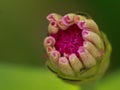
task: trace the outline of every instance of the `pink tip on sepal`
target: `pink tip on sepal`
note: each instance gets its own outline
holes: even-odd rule
[[[62,22],[66,25],[68,25],[71,21],[68,15],[66,15],[62,18]]]
[[[84,37],[88,35],[89,33],[89,31],[87,30],[83,30],[82,33],[83,38]]]
[[[55,59],[59,59],[60,55],[60,53],[56,50],[52,50],[50,53],[53,58]]]
[[[73,54],[69,55],[69,60],[72,60],[77,57],[76,54],[72,53]]]
[[[77,23],[80,21],[80,16],[78,15],[77,14],[74,18],[74,22]]]
[[[68,63],[68,61],[66,57],[60,57],[59,59],[59,63],[63,64]]]
[[[65,53],[62,55],[68,58],[69,56],[69,54]]]
[[[86,41],[84,41],[83,44],[83,46],[86,46],[88,42]]]
[[[45,38],[44,42],[44,46],[51,46],[55,45],[55,41],[56,42],[54,37],[50,36],[49,36]]]
[[[57,22],[60,29],[65,30],[68,28],[62,21],[63,20],[61,20],[57,21]]]
[[[47,16],[47,20],[52,21],[56,21],[54,17],[54,14],[50,14]]]
[[[67,26],[71,26],[74,22],[74,17],[73,19],[74,15],[68,14],[69,15],[65,15],[62,19],[63,24]]]
[[[50,14],[46,17],[48,21],[49,19],[50,23],[52,21],[57,21],[61,19],[63,17],[60,15],[55,13],[51,13],[53,14]]]
[[[75,73],[76,72],[80,72],[80,69],[84,67],[83,66],[80,60],[76,55],[77,54],[72,53],[69,57],[69,61],[71,66]]]
[[[51,26],[56,27],[57,27],[57,22],[56,21],[52,21],[50,22]]]
[[[82,21],[78,22],[77,26],[78,24],[78,26],[81,30],[85,29],[85,26],[86,22],[85,21]]]
[[[53,50],[55,50],[55,48],[50,46],[46,47],[47,54],[48,53],[49,53]]]
[[[54,34],[57,33],[59,31],[58,24],[56,21],[51,21],[48,27],[49,34],[50,33]]]
[[[60,57],[59,60],[59,65],[58,63],[60,71],[65,75],[70,76],[74,76],[74,73],[71,67],[67,58],[65,57]]]
[[[83,46],[80,46],[77,52],[80,54],[85,53],[85,50]]]

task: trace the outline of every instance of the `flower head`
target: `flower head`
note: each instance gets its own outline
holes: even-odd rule
[[[78,80],[83,81],[101,76],[106,70],[108,66],[109,62],[110,53],[111,51],[111,47],[108,40],[104,33],[101,32],[98,27],[94,20],[86,18],[85,16],[71,13],[61,16],[61,15],[54,13],[47,15],[47,19],[48,19],[50,23],[48,27],[48,31],[49,33],[47,37],[45,38],[44,42],[44,46],[49,59],[47,64],[49,68],[53,71],[60,77],[64,79],[73,80]]]

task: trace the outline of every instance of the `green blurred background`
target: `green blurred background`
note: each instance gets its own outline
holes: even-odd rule
[[[111,64],[106,76],[104,80],[102,81],[101,79],[102,85],[101,82],[98,86],[98,90],[112,90],[116,88],[117,90],[120,89],[119,83],[120,83],[120,50],[119,46],[120,46],[119,34],[120,32],[119,28],[120,14],[120,0],[61,0],[63,1],[57,0],[0,0],[0,90],[51,90],[55,89],[59,90],[60,89],[64,90],[68,89],[73,90],[77,90],[77,87],[71,85],[65,84],[60,80],[58,80],[47,68],[46,70],[45,63],[46,59],[44,56],[43,40],[47,33],[48,20],[47,22],[46,17],[49,13],[55,12],[63,15],[70,12],[85,12],[92,16],[93,18],[97,23],[102,31],[106,33],[112,45],[113,49],[111,59]],[[55,87],[54,83],[58,84]]]

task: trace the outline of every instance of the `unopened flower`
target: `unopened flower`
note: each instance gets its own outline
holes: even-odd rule
[[[46,37],[44,41],[44,45],[48,58],[47,64],[49,68],[53,71],[60,77],[67,80],[77,80],[82,82],[83,81],[91,80],[95,78],[97,78],[104,74],[109,64],[109,60],[111,51],[111,47],[109,42],[105,34],[101,31],[99,29],[96,23],[92,19],[88,19],[88,18],[82,15],[79,15],[71,13],[67,14],[63,16],[60,15],[55,13],[53,13],[49,15],[48,14],[47,18],[49,21],[48,31],[49,33],[47,37]]]

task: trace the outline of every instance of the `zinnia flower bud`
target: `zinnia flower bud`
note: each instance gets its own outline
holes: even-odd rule
[[[111,50],[111,46],[105,34],[101,31],[99,29],[97,25],[93,20],[82,15],[79,15],[71,13],[67,14],[63,16],[60,15],[55,13],[53,13],[47,16],[47,18],[50,23],[48,27],[48,31],[49,33],[47,37],[45,38],[44,43],[44,47],[45,47],[48,58],[47,64],[50,69],[55,72],[58,76],[59,77],[66,80],[72,80],[84,82],[85,81],[92,80],[101,76],[102,76],[107,69],[109,65],[109,62]]]

